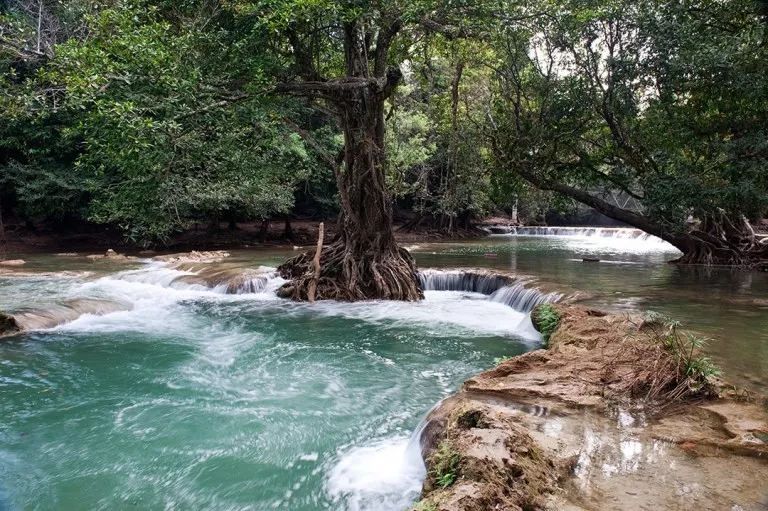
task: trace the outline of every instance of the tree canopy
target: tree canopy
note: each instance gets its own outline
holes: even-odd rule
[[[0,6],[0,202],[24,219],[81,219],[118,227],[136,243],[158,242],[202,219],[257,220],[297,212],[328,216],[355,200],[351,157],[360,110],[345,120],[352,89],[376,85],[382,109],[367,123],[382,152],[370,153],[381,165],[384,210],[393,207],[413,220],[449,230],[494,211],[567,209],[577,202],[664,238],[696,258],[733,263],[762,248],[749,241],[749,222],[765,217],[768,206],[768,8],[762,0],[736,0],[727,3],[708,0],[638,2],[573,0],[499,1],[203,0],[68,1],[12,0]]]

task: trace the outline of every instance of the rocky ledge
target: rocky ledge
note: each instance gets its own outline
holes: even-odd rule
[[[768,498],[768,409],[763,399],[722,383],[710,361],[701,355],[698,339],[659,319],[612,315],[582,307],[546,304],[533,312],[534,323],[544,336],[547,348],[514,357],[467,381],[458,393],[440,403],[430,414],[420,440],[428,474],[419,503],[413,508],[420,511],[545,510],[725,509],[732,510],[766,509]]]

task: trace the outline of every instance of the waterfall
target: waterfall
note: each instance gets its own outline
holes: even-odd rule
[[[505,304],[519,311],[527,313],[531,312],[537,305],[559,301],[563,296],[558,293],[543,293],[539,290],[535,288],[527,288],[523,285],[518,283],[510,286],[503,287],[492,294],[489,298],[492,301]]]
[[[418,274],[423,290],[428,291],[455,291],[474,292],[489,295],[489,300],[495,302],[504,304],[520,312],[529,313],[539,304],[559,301],[563,295],[556,293],[544,293],[536,288],[528,288],[523,283],[515,282],[514,278],[507,276],[488,273],[456,270],[445,271],[433,270],[423,270]]]
[[[260,274],[255,274],[246,272],[229,280],[226,285],[226,294],[252,294],[264,292],[267,288],[271,281],[279,278],[277,272],[264,273]]]
[[[487,273],[455,270],[450,271],[422,270],[418,275],[423,291],[458,291],[475,292],[489,295],[497,290],[514,282],[512,277]]]
[[[484,228],[489,234],[523,236],[568,236],[597,237],[619,239],[628,239],[658,242],[662,242],[662,240],[639,229],[629,228],[595,227],[525,226],[495,225]]]

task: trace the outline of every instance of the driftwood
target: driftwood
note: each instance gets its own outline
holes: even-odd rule
[[[321,270],[320,260],[324,237],[324,223],[319,223],[319,229],[317,245],[315,256],[313,260],[314,272],[313,279],[309,282],[307,290],[308,300],[311,303],[315,303],[317,283],[319,279]]]

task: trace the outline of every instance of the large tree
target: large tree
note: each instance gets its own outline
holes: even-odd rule
[[[317,297],[348,300],[373,299],[419,300],[422,296],[413,258],[395,242],[392,226],[392,201],[385,179],[385,103],[402,79],[402,73],[392,51],[399,38],[437,31],[454,38],[465,35],[466,28],[449,22],[450,17],[466,16],[469,11],[479,12],[478,6],[452,6],[451,2],[351,1],[289,2],[282,14],[290,13],[284,17],[269,13],[280,21],[280,33],[285,34],[293,61],[292,70],[297,79],[283,82],[276,87],[278,91],[321,101],[335,115],[344,137],[344,149],[334,163],[341,208],[336,238],[322,249],[319,274],[314,270],[312,251],[298,256],[280,266],[281,273],[292,281],[283,288],[282,295],[305,300],[310,286],[317,286]],[[410,45],[400,39],[400,50],[407,54]],[[477,16],[466,20],[477,22]],[[335,73],[333,77],[326,76],[326,72]]]
[[[739,0],[731,2],[692,1],[685,2],[575,1],[542,1],[523,24],[501,27],[495,40],[498,60],[493,63],[497,81],[495,100],[488,112],[489,131],[500,172],[591,206],[603,214],[665,239],[683,252],[680,262],[693,263],[762,266],[768,264],[768,245],[755,237],[749,222],[764,216],[768,204],[768,26],[762,2]],[[630,201],[610,200],[618,194]]]

